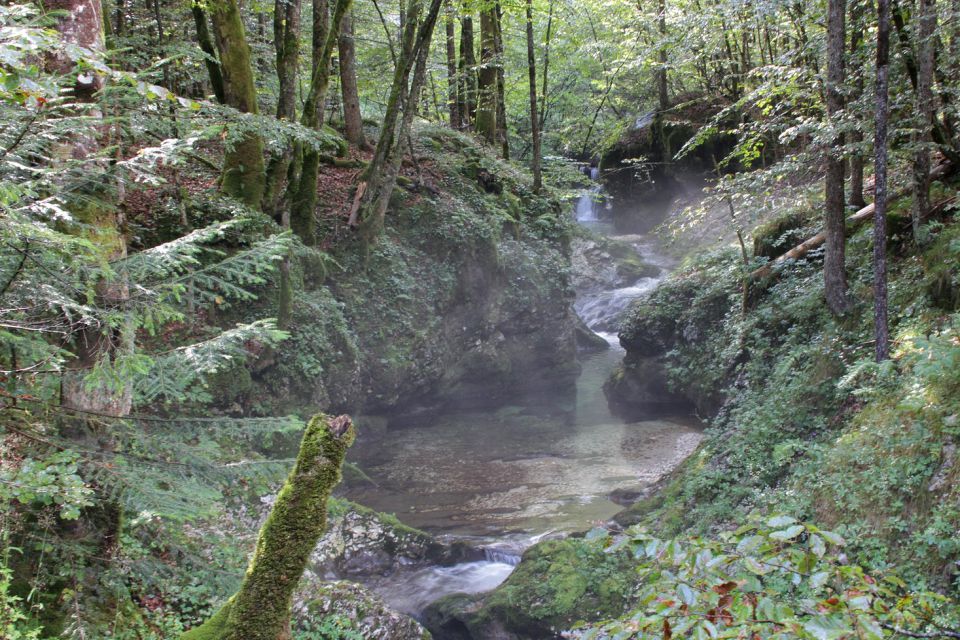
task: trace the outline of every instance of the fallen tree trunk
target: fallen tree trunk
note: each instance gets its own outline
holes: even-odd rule
[[[821,231],[815,235],[809,238],[782,255],[750,273],[748,280],[756,280],[771,276],[784,263],[802,258],[814,249],[824,244],[826,237],[825,231]],[[875,205],[871,203],[845,219],[848,224],[857,225],[871,219],[874,215]],[[931,171],[930,176],[931,181],[944,177],[953,169],[952,163],[943,162]],[[911,193],[910,187],[896,191],[890,195],[890,202]]]

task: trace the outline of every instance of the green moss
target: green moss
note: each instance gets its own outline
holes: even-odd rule
[[[778,257],[790,249],[804,239],[810,216],[808,211],[801,210],[791,210],[764,223],[752,231],[754,257],[765,257],[771,259]]]
[[[541,634],[568,627],[578,620],[594,620],[618,614],[627,603],[632,582],[631,560],[627,553],[606,553],[597,546],[580,539],[567,539],[539,543],[526,552],[522,562],[511,576],[485,602],[474,625],[480,627],[495,619],[505,622],[510,630],[535,637]]]
[[[319,414],[307,425],[294,468],[278,495],[270,514],[261,529],[255,552],[240,588],[227,604],[205,624],[183,636],[184,640],[278,640],[289,623],[293,592],[302,574],[310,555],[326,527],[327,502],[333,489],[340,481],[342,464],[347,450],[354,441],[355,430],[347,417],[333,419]]]

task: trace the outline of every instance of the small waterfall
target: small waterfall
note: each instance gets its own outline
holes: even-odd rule
[[[510,550],[499,548],[487,548],[484,548],[485,558],[487,562],[505,564],[512,566],[518,566],[522,556]]]
[[[588,192],[581,196],[577,203],[575,215],[578,222],[594,222],[599,220],[597,212],[597,201],[602,190],[602,185],[596,185]]]
[[[595,182],[599,180],[600,175],[600,171],[598,167],[591,167],[590,170],[590,176],[591,180],[595,181]]]
[[[658,276],[641,278],[630,286],[602,291],[590,296],[582,298],[575,303],[575,308],[579,316],[589,328],[596,332],[615,334],[618,329],[621,317],[628,307],[636,300],[648,294],[655,288],[662,278]]]

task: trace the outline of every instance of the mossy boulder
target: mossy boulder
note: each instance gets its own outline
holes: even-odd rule
[[[464,543],[445,544],[423,531],[407,526],[391,515],[379,513],[348,501],[335,499],[331,501],[328,528],[311,556],[311,570],[318,575],[330,578],[352,578],[375,575],[386,575],[401,569],[409,569],[427,565],[447,565],[483,558],[483,551]]]
[[[752,235],[754,257],[764,257],[772,260],[782,255],[805,239],[809,233],[809,216],[807,212],[798,210],[791,210],[765,222],[754,229]]]
[[[655,265],[645,262],[640,255],[636,246],[630,242],[614,238],[607,238],[588,232],[582,232],[572,241],[571,266],[571,283],[579,296],[588,295],[596,291],[627,286],[644,277],[656,277],[661,273],[661,269]]]
[[[739,288],[740,264],[736,250],[725,249],[704,256],[696,266],[687,265],[672,274],[647,297],[634,303],[624,316],[618,335],[621,344],[627,352],[623,367],[612,375],[606,386],[608,396],[623,406],[643,402],[662,393],[650,376],[667,375],[668,387],[683,395],[705,415],[713,414],[722,401],[722,390],[732,371],[728,368],[703,367],[695,379],[672,380],[671,368],[667,365],[679,358],[688,361],[702,360],[708,365],[713,349],[728,349],[734,346],[721,337],[717,329],[729,316],[740,309],[741,295]]]
[[[628,356],[604,383],[603,389],[612,411],[628,420],[647,418],[658,415],[675,415],[683,412],[689,408],[690,402],[685,396],[671,388],[667,381],[667,373],[662,359],[654,357],[646,357]]]
[[[579,350],[590,352],[603,351],[610,348],[610,344],[603,337],[592,330],[579,318],[576,318],[575,333],[576,344]]]
[[[377,596],[364,587],[354,583],[339,581],[319,585],[309,594],[311,598],[295,616],[295,628],[297,632],[316,634],[309,637],[340,638],[346,640],[429,640],[432,636],[422,625],[410,617],[391,609]]]
[[[628,553],[607,553],[599,546],[580,538],[544,541],[529,549],[512,575],[499,587],[485,596],[453,595],[434,603],[424,614],[425,623],[439,635],[445,633],[454,638],[517,640],[559,638],[561,632],[580,620],[591,621],[620,614],[628,604],[632,585],[632,561]]]

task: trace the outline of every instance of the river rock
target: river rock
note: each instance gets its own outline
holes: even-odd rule
[[[331,510],[326,531],[311,556],[311,568],[316,574],[332,578],[350,578],[378,575],[387,575],[401,568],[407,569],[428,565],[447,565],[484,558],[483,551],[461,542],[445,543],[424,532],[407,526],[392,516],[379,513],[345,501],[336,501]]]
[[[348,582],[340,581],[316,585],[308,595],[311,599],[294,612],[299,631],[326,634],[318,637],[362,638],[366,640],[429,640],[432,636],[425,628],[412,618],[389,608],[381,599],[360,585]]]
[[[576,342],[578,349],[589,352],[602,351],[609,349],[610,345],[604,338],[592,330],[578,317],[576,320],[575,332]]]
[[[685,396],[672,390],[667,383],[665,370],[662,360],[658,358],[627,356],[619,367],[604,384],[603,389],[610,405],[611,411],[627,420],[682,413],[689,408],[690,403]]]
[[[660,274],[661,269],[655,265],[646,263],[639,255],[637,249],[633,244],[613,238],[606,238],[583,230],[571,243],[571,283],[579,297],[599,291],[624,287],[643,277],[654,277]]]

